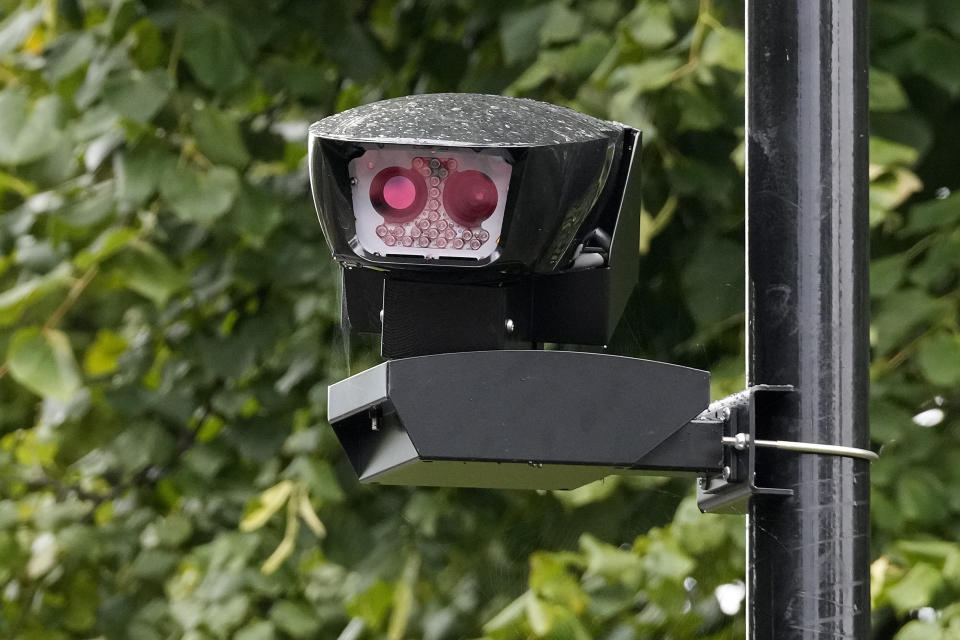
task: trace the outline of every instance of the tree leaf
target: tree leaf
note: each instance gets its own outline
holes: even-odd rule
[[[916,205],[910,211],[905,230],[911,232],[919,232],[951,226],[960,221],[960,192],[956,192],[943,199],[933,200]]]
[[[78,269],[84,270],[107,259],[126,246],[134,238],[139,234],[136,230],[125,227],[112,227],[103,232],[86,248],[80,251],[73,260]]]
[[[673,57],[664,57],[662,58],[653,58],[637,64],[628,64],[620,67],[611,75],[611,82],[618,85],[627,87],[636,94],[658,90],[668,85],[673,80],[673,74],[682,64],[679,58]]]
[[[9,15],[0,25],[0,57],[19,47],[39,22],[43,14],[43,4],[38,4],[33,7],[23,6]]]
[[[56,84],[85,65],[89,64],[91,60],[97,53],[97,41],[91,33],[81,33],[79,34],[69,34],[77,36],[71,40],[64,38],[59,40],[49,53],[49,62],[46,69],[46,74],[52,84]]]
[[[369,628],[376,630],[381,629],[393,604],[394,588],[382,580],[377,580],[371,586],[348,601],[345,607],[347,613],[351,616],[362,619]]]
[[[203,85],[217,91],[226,91],[237,87],[248,75],[245,52],[238,42],[237,37],[228,20],[208,12],[190,15],[186,20],[183,41],[183,56],[195,78]]]
[[[114,202],[112,185],[108,182],[98,184],[82,193],[74,200],[67,203],[55,213],[55,218],[62,226],[74,231],[87,229],[96,226],[108,218],[114,212]]]
[[[172,81],[166,72],[160,69],[154,69],[145,73],[136,70],[112,74],[104,85],[102,94],[104,102],[123,117],[139,122],[149,122],[165,104],[172,88]]]
[[[697,246],[683,271],[682,284],[688,308],[700,330],[706,330],[715,325],[742,311],[743,289],[743,250],[733,242],[722,238],[705,236]],[[775,295],[789,295],[789,292],[779,292]]]
[[[119,434],[111,444],[111,448],[117,456],[121,467],[131,473],[137,473],[152,466],[166,464],[176,452],[174,440],[164,427],[159,424],[154,420],[142,420],[128,426]]]
[[[89,570],[84,569],[72,575],[69,579],[68,591],[71,595],[64,616],[64,627],[79,633],[89,630],[94,624],[97,618],[96,614],[99,604],[98,583]]]
[[[276,194],[260,186],[248,184],[245,180],[241,186],[235,203],[228,214],[227,220],[231,228],[239,232],[246,241],[256,247],[262,247],[267,241],[272,233],[283,220],[282,203]]]
[[[721,128],[725,125],[726,115],[722,110],[722,105],[711,96],[705,93],[697,87],[678,96],[678,107],[680,111],[680,120],[677,126],[678,131],[708,131]]]
[[[295,479],[301,484],[317,499],[326,503],[339,502],[345,497],[329,462],[309,456],[297,456],[283,472],[283,477]]]
[[[530,560],[530,572],[529,583],[531,588],[538,596],[562,606],[576,613],[584,611],[589,603],[589,599],[582,588],[579,579],[569,570],[570,564],[564,561],[563,556],[546,552],[538,552],[531,555]]]
[[[914,164],[918,160],[919,154],[917,150],[909,146],[874,136],[871,136],[869,142],[869,155],[870,163],[886,167],[897,165],[910,166]]]
[[[589,534],[583,534],[579,540],[579,546],[587,561],[587,574],[600,576],[612,581],[623,581],[629,584],[638,584],[643,570],[643,562],[637,555],[629,551],[622,550],[601,541]]]
[[[157,148],[138,146],[137,148],[114,155],[114,170],[116,177],[116,199],[121,210],[127,211],[140,207],[153,195],[167,170],[176,165],[176,157]]]
[[[577,42],[561,48],[543,51],[535,62],[520,75],[507,90],[512,95],[520,94],[534,89],[550,79],[565,82],[584,79],[592,73],[609,52],[610,38],[596,31],[586,35]]]
[[[876,68],[871,67],[869,74],[869,108],[871,112],[889,112],[902,110],[909,106],[906,94],[896,76]]]
[[[490,634],[499,631],[508,631],[519,626],[519,623],[523,621],[529,600],[535,597],[532,591],[527,590],[505,607],[485,624],[483,628],[485,633]]]
[[[701,60],[708,65],[721,67],[737,73],[742,73],[745,68],[745,57],[746,45],[744,33],[732,27],[711,31],[705,39],[701,55]]]
[[[923,184],[914,173],[904,167],[895,167],[883,172],[881,176],[871,181],[869,194],[870,206],[870,225],[874,226],[884,221],[888,213],[898,207],[912,195],[922,190]]]
[[[871,261],[869,274],[870,290],[871,297],[882,298],[896,290],[903,279],[908,262],[907,257],[898,253]]]
[[[561,490],[552,492],[559,502],[571,508],[577,508],[604,500],[612,495],[620,484],[620,476],[613,476],[593,482],[571,490]]]
[[[884,399],[873,399],[870,404],[870,422],[871,438],[880,442],[893,442],[904,436],[906,431],[914,427],[911,418],[911,414],[895,403]]]
[[[883,300],[878,313],[875,313],[871,321],[871,326],[876,332],[876,349],[879,354],[885,354],[895,347],[919,325],[933,321],[938,315],[947,311],[943,301],[934,300],[925,292],[915,287],[894,292]]]
[[[138,21],[131,26],[128,37],[134,39],[134,44],[131,49],[131,56],[139,68],[144,69],[162,66],[165,61],[164,56],[167,52],[160,28],[150,19],[145,18]]]
[[[540,42],[545,45],[568,42],[576,39],[581,33],[583,22],[582,16],[568,7],[562,2],[555,2],[550,5],[550,9],[546,19],[539,31]]]
[[[29,279],[4,291],[0,292],[0,326],[6,326],[14,323],[28,306],[49,294],[64,287],[69,281],[71,270],[68,264],[62,264],[47,274]]]
[[[925,76],[954,96],[960,95],[960,65],[944,62],[960,59],[960,43],[938,31],[930,29],[923,32],[916,38],[910,51],[915,72]]]
[[[84,356],[83,367],[86,374],[90,376],[98,376],[108,374],[116,370],[118,363],[118,359],[129,347],[127,340],[121,336],[107,329],[101,329],[97,334],[96,338],[87,350]]]
[[[650,0],[642,3],[638,3],[635,9],[626,19],[627,31],[635,42],[649,49],[660,49],[673,41],[676,37],[670,7],[664,2],[656,0]]]
[[[932,384],[944,387],[953,387],[960,386],[960,336],[941,332],[926,339],[920,344],[917,355],[918,363],[924,375]]]
[[[55,329],[42,329],[35,327],[18,330],[12,338],[9,349],[7,359],[11,374],[15,380],[35,393],[44,397],[51,397],[66,402],[80,388],[82,381],[68,337],[62,332]]]
[[[929,470],[914,470],[902,478],[896,485],[896,495],[901,514],[906,520],[928,524],[943,521],[950,517],[949,512],[944,507],[948,497],[941,479]]]
[[[929,606],[934,595],[943,585],[943,577],[937,569],[926,563],[918,563],[908,571],[906,575],[895,584],[885,589],[886,593],[898,614],[902,615],[924,606]]]
[[[271,622],[263,620],[255,620],[237,631],[234,636],[234,640],[275,640],[274,626]]]
[[[508,66],[535,57],[541,28],[546,21],[550,13],[550,4],[544,4],[503,14],[500,23],[500,40],[504,61]]]
[[[373,81],[382,73],[386,63],[381,53],[380,45],[368,30],[348,16],[339,16],[325,22],[322,32],[325,53],[342,68],[349,68],[351,77],[363,82]],[[328,18],[334,18],[329,14],[343,12],[348,5],[332,3],[325,5],[334,8],[328,11]]]
[[[274,604],[270,611],[269,616],[277,628],[296,638],[314,638],[321,625],[312,607],[305,603],[286,600],[280,600]]]
[[[940,626],[935,623],[917,620],[914,620],[909,622],[900,629],[893,638],[893,640],[943,640],[944,636]]]
[[[535,593],[531,592],[531,596],[526,601],[526,610],[527,620],[533,632],[538,636],[544,636],[551,632],[554,624],[554,613],[547,603],[538,598]]]
[[[231,207],[240,187],[240,182],[236,173],[232,168],[216,167],[205,173],[181,166],[171,166],[165,171],[160,187],[162,197],[178,216],[186,221],[206,225],[211,224]]]
[[[188,279],[154,246],[141,240],[130,244],[129,250],[123,252],[116,263],[119,268],[116,273],[126,287],[150,299],[158,306],[163,306],[170,297],[186,285]]]
[[[248,163],[250,158],[240,133],[239,127],[236,120],[212,106],[207,106],[197,112],[193,120],[192,127],[200,149],[208,159],[215,163],[230,165],[240,169]]]
[[[37,160],[61,147],[63,136],[60,126],[61,100],[55,95],[44,96],[32,104],[26,92],[18,88],[8,88],[0,92],[0,164],[19,165]]]
[[[671,544],[672,540],[654,540],[648,546],[642,558],[642,565],[649,575],[666,577],[681,580],[692,572],[696,565],[694,561],[673,544]]]

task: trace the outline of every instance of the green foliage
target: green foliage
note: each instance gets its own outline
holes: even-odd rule
[[[13,335],[8,346],[7,361],[10,373],[20,384],[41,396],[67,402],[80,388],[80,377],[69,340],[63,332],[52,329],[43,330],[34,326],[18,330]]]
[[[312,120],[367,101],[420,91],[483,91],[543,98],[644,130],[643,283],[614,346],[618,351],[710,368],[717,397],[743,387],[742,291],[743,47],[742,3],[725,0],[526,0],[522,2],[189,2],[121,0],[0,1],[0,637],[23,638],[329,638],[734,638],[743,635],[743,615],[716,594],[737,593],[743,574],[742,519],[698,515],[685,482],[618,477],[571,492],[532,493],[359,487],[325,422],[326,385],[372,362],[367,346],[342,344],[335,274],[312,210],[306,179],[306,127]],[[955,158],[960,126],[960,14],[953,0],[872,1],[871,136],[872,427],[883,456],[873,469],[873,592],[877,638],[950,638],[960,633],[960,469],[950,457],[960,435],[960,203]]]

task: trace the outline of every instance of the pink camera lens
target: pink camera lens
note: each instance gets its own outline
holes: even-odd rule
[[[499,201],[496,186],[489,176],[479,171],[473,170],[452,173],[448,178],[443,194],[443,204],[446,211],[454,220],[467,227],[477,226],[493,214]]]
[[[422,211],[427,199],[427,190],[422,176],[411,170],[397,166],[382,169],[371,181],[369,192],[370,200],[375,210],[389,222],[402,223],[414,218]]]

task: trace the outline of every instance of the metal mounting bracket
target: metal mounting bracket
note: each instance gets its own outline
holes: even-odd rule
[[[712,404],[696,420],[702,422],[720,422],[723,426],[724,443],[740,443],[724,447],[724,466],[720,476],[701,476],[698,480],[698,506],[702,512],[744,514],[750,497],[755,495],[792,496],[793,490],[758,486],[756,482],[756,426],[758,413],[762,415],[769,404],[789,401],[796,391],[791,385],[757,385]]]
[[[709,372],[676,365],[605,354],[535,350],[494,350],[445,353],[390,360],[329,386],[327,417],[360,481],[387,484],[523,489],[572,489],[610,475],[695,475],[720,473],[725,450],[720,422],[693,420],[709,403]]]

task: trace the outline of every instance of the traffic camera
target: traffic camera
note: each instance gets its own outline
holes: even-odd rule
[[[362,482],[518,488],[572,488],[612,473],[704,472],[718,469],[722,459],[719,426],[691,421],[708,406],[709,373],[680,366],[601,353],[543,348],[545,344],[579,346],[607,344],[637,283],[640,204],[639,130],[538,101],[486,95],[427,94],[387,100],[354,108],[321,120],[310,127],[309,162],[313,196],[325,237],[342,273],[342,320],[345,331],[380,334],[383,363],[329,387],[328,418]],[[699,437],[712,428],[716,437]]]

